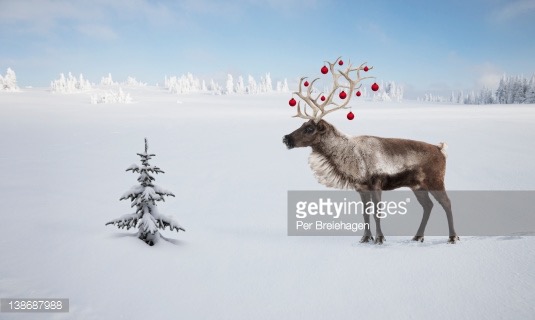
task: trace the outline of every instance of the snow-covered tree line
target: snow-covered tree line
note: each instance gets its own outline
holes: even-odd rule
[[[148,84],[136,80],[134,77],[128,76],[126,81],[121,83],[115,82],[112,77],[111,73],[108,74],[108,75],[101,78],[101,83],[100,81],[101,86],[117,86],[119,85],[133,87],[140,87],[145,86]]]
[[[467,93],[463,91],[456,92],[452,91],[449,97],[445,97],[437,94],[427,93],[422,97],[418,97],[417,101],[446,103],[467,104],[492,104],[496,103],[495,92],[488,88],[484,88],[477,92],[473,90]]]
[[[258,83],[253,76],[249,75],[247,79],[247,83],[245,83],[243,76],[239,76],[236,81],[231,74],[227,74],[227,79],[224,87],[215,82],[212,78],[207,86],[206,82],[195,77],[190,73],[179,77],[175,76],[169,77],[165,77],[164,85],[170,92],[179,94],[203,92],[219,95],[224,94],[228,95],[235,94],[254,94],[274,92],[289,92],[287,80],[277,82],[274,90],[271,78],[270,73],[266,73],[266,75],[261,77]]]
[[[51,82],[51,91],[55,93],[67,94],[85,92],[92,90],[96,85],[85,79],[81,73],[79,77],[75,77],[69,72],[66,78],[62,72],[59,78]],[[132,98],[129,93],[125,93],[119,86],[118,90],[107,90],[103,92],[97,92],[91,96],[91,103],[94,104],[117,103],[132,103]],[[108,75],[101,78],[100,87],[109,87],[113,86],[116,87],[120,85],[130,87],[146,86],[146,83],[139,82],[134,77],[128,77],[126,81],[120,84],[118,82],[114,82],[110,72]]]
[[[435,94],[431,93],[425,93],[423,97],[417,97],[417,101],[432,102],[449,102],[456,101],[451,99],[453,98],[446,98],[440,95]]]
[[[495,98],[496,102],[494,103],[508,104],[535,103],[535,73],[529,81],[522,76],[510,77],[503,76],[496,91]]]
[[[91,96],[91,103],[94,104],[119,103],[123,103],[127,104],[132,102],[132,99],[129,93],[125,93],[120,87],[118,91],[108,90],[104,92],[95,94]]]
[[[402,86],[397,84],[393,81],[388,81],[386,82],[382,82],[379,86],[379,90],[373,94],[373,101],[393,101],[400,102],[403,100],[404,90]],[[367,96],[367,90],[365,90],[365,96]]]
[[[64,73],[60,73],[59,79],[53,80],[51,83],[51,91],[57,93],[67,94],[85,92],[93,89],[96,85],[91,83],[90,81],[84,78],[83,74],[81,74],[77,77],[73,76],[71,72],[69,72],[66,77]],[[110,72],[108,75],[101,78],[100,85],[105,87],[110,86],[120,86],[136,87],[145,86],[148,84],[137,81],[134,77],[129,76],[125,82],[119,83],[114,81]]]
[[[186,74],[188,75],[183,75],[179,77],[175,76],[171,76],[169,79],[166,75],[165,77],[164,84],[165,88],[169,90],[170,92],[178,94],[189,93],[201,92],[208,91],[208,89],[204,80],[202,82],[197,78],[196,78],[190,73]]]
[[[8,68],[5,76],[0,75],[0,91],[15,92],[20,90],[17,84],[17,81],[15,72],[10,68]]]
[[[535,74],[529,80],[522,76],[508,76],[504,75],[500,81],[497,89],[493,90],[488,88],[484,88],[478,91],[471,91],[466,94],[462,91],[456,93],[452,92],[448,98],[438,95],[434,95],[430,93],[425,94],[423,98],[418,98],[419,101],[434,102],[446,102],[462,104],[530,104],[535,103]]]
[[[257,83],[253,76],[249,75],[247,81],[247,85],[246,85],[242,76],[239,76],[235,84],[232,75],[228,74],[224,94],[254,94],[276,92],[289,92],[287,78],[282,81],[278,81],[273,89],[273,84],[270,73],[266,73],[265,76],[260,77],[260,82]]]
[[[87,91],[92,89],[92,86],[90,82],[84,78],[81,73],[78,78],[74,77],[69,71],[67,78],[63,73],[60,74],[60,78],[51,82],[51,88],[52,92],[67,94],[68,93],[74,93]]]

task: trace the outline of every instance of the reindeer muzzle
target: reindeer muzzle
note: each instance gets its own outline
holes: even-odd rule
[[[291,149],[295,147],[295,144],[293,138],[289,135],[285,135],[282,140],[285,145],[286,145],[288,149]]]

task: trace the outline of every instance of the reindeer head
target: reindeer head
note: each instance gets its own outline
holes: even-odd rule
[[[321,138],[333,129],[332,125],[323,120],[318,120],[320,121],[316,123],[313,119],[308,121],[302,124],[302,126],[293,132],[283,137],[283,142],[289,150],[295,147],[306,147],[315,145],[321,142]]]
[[[340,57],[332,63],[327,62],[333,78],[333,87],[326,96],[322,91],[316,97],[312,97],[312,89],[314,84],[319,78],[314,79],[310,84],[304,83],[305,77],[301,78],[299,84],[299,91],[293,93],[307,104],[301,109],[301,100],[297,105],[297,113],[294,117],[310,120],[290,134],[283,137],[283,142],[288,148],[313,146],[321,141],[321,137],[330,132],[334,129],[332,125],[321,119],[326,115],[337,110],[345,109],[352,97],[355,90],[361,87],[360,81],[371,77],[360,77],[360,70],[368,71],[374,67],[365,67],[366,63],[361,64],[359,67],[353,68],[350,62],[345,70],[335,70],[335,65],[340,61]],[[306,106],[308,105],[312,110],[312,114],[307,113]],[[342,89],[344,93],[336,94],[339,89]],[[357,74],[352,78],[352,73]],[[306,90],[302,89],[305,84]],[[342,77],[342,82],[339,81]],[[346,94],[345,90],[349,91]]]

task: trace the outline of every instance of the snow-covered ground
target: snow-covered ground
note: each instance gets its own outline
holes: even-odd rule
[[[280,139],[303,122],[290,117],[296,111],[287,106],[290,94],[214,96],[208,95],[173,95],[158,87],[124,88],[133,98],[132,104],[91,104],[90,92],[70,95],[54,94],[42,88],[0,94],[0,254],[0,298],[53,297],[70,299],[69,314],[0,314],[1,319],[389,319],[532,319],[535,314],[535,237],[462,237],[458,245],[446,245],[446,237],[426,237],[425,243],[412,243],[409,237],[389,237],[383,246],[358,244],[355,237],[287,237],[287,190],[322,190],[307,165],[309,149],[287,150]],[[433,142],[445,141],[449,144],[446,186],[453,190],[535,190],[535,150],[535,105],[479,106],[402,103],[358,103],[354,105],[355,121],[347,121],[343,112],[326,117],[344,133],[408,138]],[[128,202],[117,199],[136,182],[137,175],[124,171],[130,164],[139,162],[136,153],[143,151],[145,136],[149,139],[150,151],[157,156],[150,162],[167,172],[156,177],[156,183],[177,195],[158,205],[161,213],[172,215],[187,231],[179,233],[162,232],[168,239],[151,248],[134,236],[135,231],[123,231],[104,223],[131,211]]]

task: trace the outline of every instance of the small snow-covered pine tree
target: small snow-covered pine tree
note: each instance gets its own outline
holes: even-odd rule
[[[246,92],[249,94],[254,94],[258,93],[257,84],[253,76],[249,75],[248,78],[248,84],[246,88]]]
[[[240,75],[238,78],[238,80],[236,86],[236,93],[241,94],[245,93],[245,87],[243,77]]]
[[[463,104],[464,102],[464,95],[463,91],[460,91],[458,94],[457,99],[457,103],[459,104]]]
[[[101,85],[108,86],[117,85],[117,83],[113,81],[111,73],[109,73],[108,76],[104,77],[101,78]]]
[[[147,85],[147,83],[144,83],[140,81],[136,80],[136,78],[134,77],[128,76],[126,82],[122,84],[124,85],[134,87],[143,87]]]
[[[282,91],[283,92],[289,92],[289,88],[288,83],[286,77],[283,82]]]
[[[18,90],[16,75],[14,71],[10,68],[8,68],[6,72],[6,76],[4,78],[5,85],[9,88],[13,90]]]
[[[506,103],[506,90],[507,92],[506,83],[506,75],[504,74],[500,80],[498,87],[496,91],[496,97],[497,103],[502,104]]]
[[[233,78],[231,74],[228,74],[227,77],[226,87],[225,94],[230,95],[234,94],[235,92],[234,87],[234,83]]]
[[[265,77],[263,76],[261,76],[260,79],[260,81],[257,86],[257,93],[263,93],[267,92],[266,81]]]
[[[526,92],[526,103],[535,103],[535,75],[533,75],[530,80]]]
[[[79,76],[79,80],[77,85],[77,89],[82,90],[80,91],[90,90],[91,88],[91,84],[89,80],[84,79],[83,74],[80,74]]]
[[[154,245],[160,237],[159,229],[164,229],[168,226],[171,231],[176,230],[177,232],[186,230],[169,216],[161,215],[158,210],[156,202],[161,201],[165,201],[164,196],[175,196],[171,192],[153,184],[154,178],[152,174],[165,173],[159,167],[150,165],[149,162],[155,154],[148,154],[148,143],[145,137],[145,153],[138,153],[141,159],[141,166],[134,164],[125,170],[140,174],[137,180],[141,184],[133,186],[130,190],[123,194],[120,200],[125,200],[130,199],[132,203],[132,207],[136,206],[136,212],[131,214],[127,214],[119,218],[106,223],[106,225],[113,224],[122,229],[126,227],[127,230],[133,227],[138,227],[138,237],[150,246]]]
[[[273,87],[271,78],[270,73],[266,73],[264,80],[265,84],[262,85],[265,87],[265,91],[263,92],[268,92],[268,93],[273,91]]]
[[[221,87],[221,86],[212,79],[211,78],[210,84],[208,90],[212,93],[210,94],[216,95],[220,95],[224,92],[223,91]]]
[[[3,78],[0,74],[0,91],[10,91],[14,92],[20,90],[17,84],[17,81],[15,72],[10,68],[8,68],[6,72],[6,74]]]

